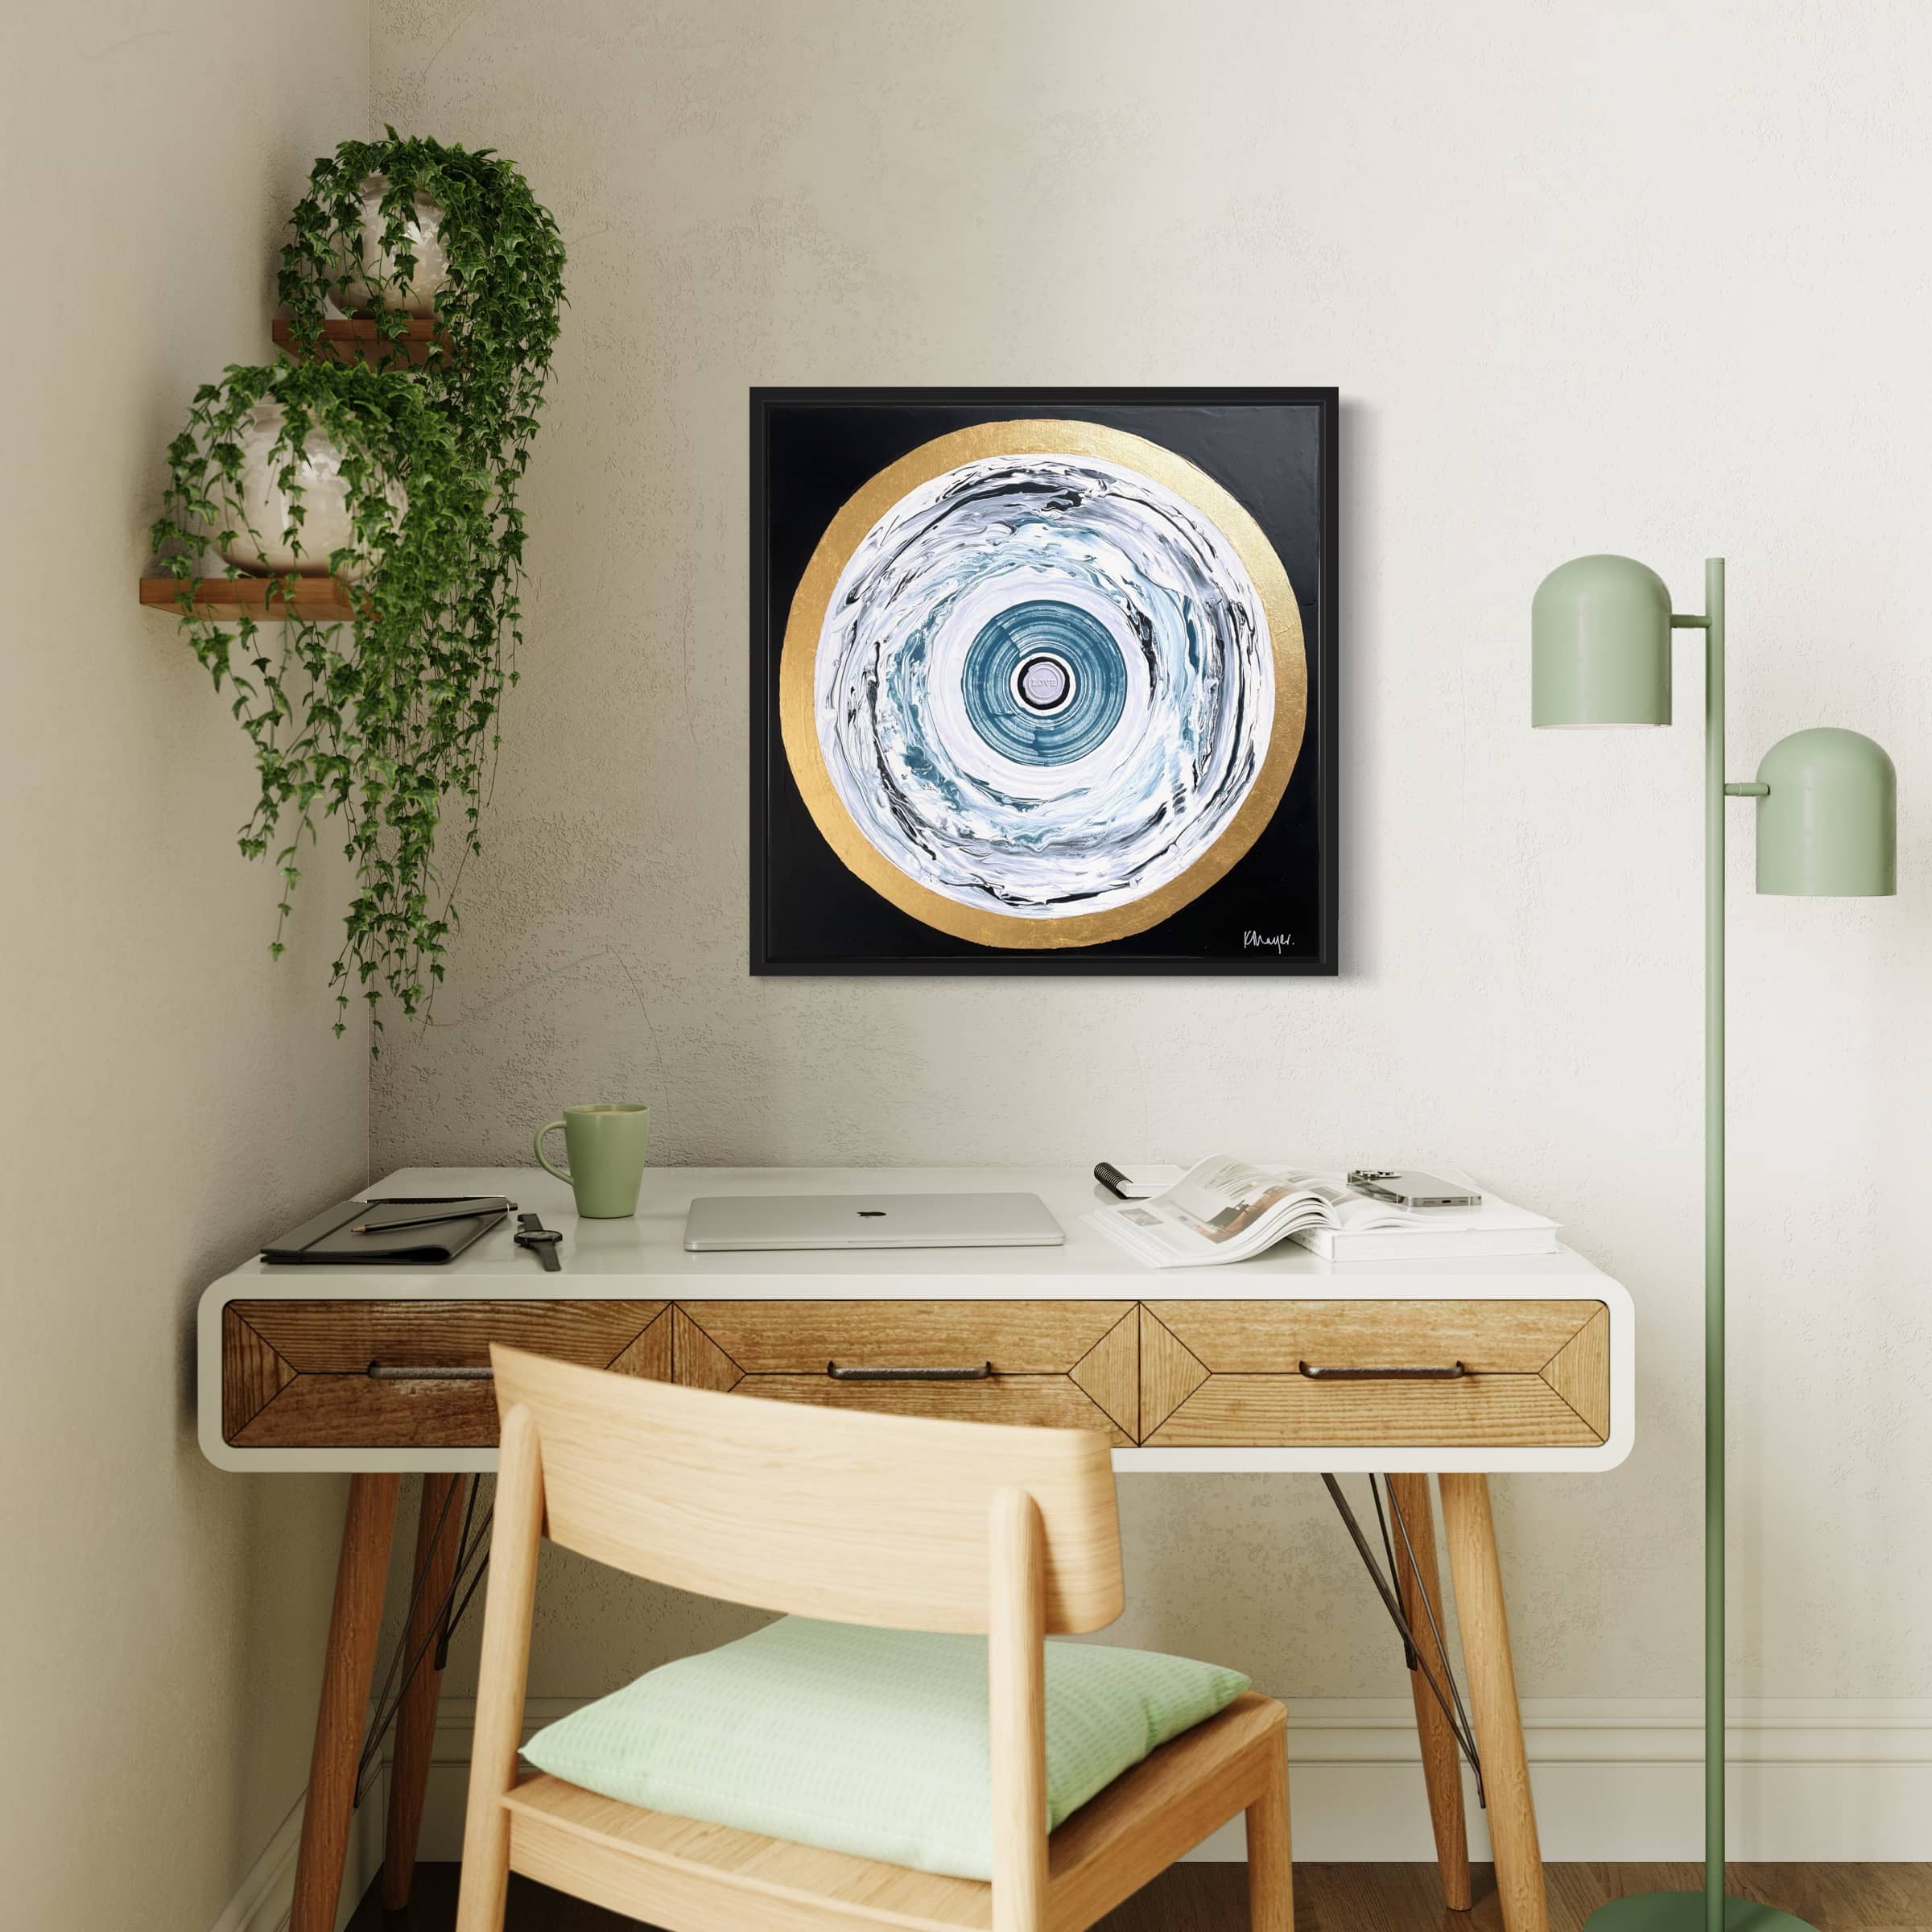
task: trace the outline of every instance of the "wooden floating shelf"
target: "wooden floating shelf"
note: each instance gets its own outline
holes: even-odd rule
[[[399,361],[417,365],[426,361],[432,341],[448,349],[448,336],[439,335],[434,317],[409,317],[404,336],[396,340],[386,336],[373,318],[355,318],[325,320],[322,342],[327,358],[340,361],[368,361],[380,368]],[[277,317],[271,322],[272,337],[278,349],[292,357],[303,353],[295,341],[291,321]]]
[[[232,621],[247,616],[263,621],[284,621],[291,619],[337,622],[353,617],[354,609],[349,588],[332,576],[316,576],[296,578],[292,598],[283,594],[284,580],[268,577],[205,578],[193,580],[193,613],[202,617]],[[143,576],[140,580],[140,603],[145,607],[181,612],[178,597],[180,580],[171,576]]]

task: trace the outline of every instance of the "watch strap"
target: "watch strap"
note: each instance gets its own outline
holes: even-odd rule
[[[515,1244],[535,1253],[546,1272],[560,1272],[559,1249],[562,1237],[559,1232],[544,1229],[537,1214],[525,1212],[518,1216],[518,1230],[514,1237]]]

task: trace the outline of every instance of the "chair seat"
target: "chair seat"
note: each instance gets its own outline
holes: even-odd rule
[[[502,1801],[510,1814],[510,1868],[530,1877],[675,1932],[812,1932],[864,1923],[906,1932],[985,1932],[992,1925],[991,1886],[980,1881],[931,1874],[630,1806],[542,1773],[522,1781]],[[1048,1918],[1051,1932],[1079,1932],[1162,1871],[1239,1808],[1257,1753],[1282,1751],[1285,1711],[1278,1702],[1249,1692],[1122,1775],[1050,1836]]]
[[[858,1858],[982,1881],[993,1877],[989,1641],[978,1633],[885,1629],[786,1616],[732,1643],[664,1665],[540,1730],[522,1747],[530,1766],[629,1805],[838,1851]],[[1250,1686],[1238,1670],[1108,1644],[1048,1641],[1044,1649],[1045,1823],[1051,1831],[1158,1746],[1225,1707]]]

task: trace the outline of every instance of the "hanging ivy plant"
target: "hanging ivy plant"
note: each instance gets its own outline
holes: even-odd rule
[[[417,383],[400,373],[323,362],[231,369],[196,394],[187,426],[168,449],[169,488],[152,539],[180,585],[183,630],[253,743],[261,794],[239,844],[248,857],[274,855],[283,886],[273,952],[279,956],[303,846],[316,838],[318,814],[341,819],[357,881],[333,973],[340,1034],[352,996],[367,1001],[376,1030],[384,993],[413,1016],[439,979],[453,911],[436,890],[435,852],[446,797],[462,800],[467,849],[475,851],[483,778],[506,675],[495,631],[480,619],[471,571],[491,546],[495,516],[489,478]],[[338,538],[324,561],[349,593],[349,621],[221,622],[194,614],[191,591],[209,546],[228,554],[226,576],[245,574],[234,556],[291,551],[299,568],[320,563],[303,536],[318,506],[328,508]],[[292,571],[275,580],[279,592],[291,598],[299,580]],[[275,514],[258,528],[266,477]],[[303,501],[327,489],[326,506]]]
[[[435,246],[446,265],[446,280],[435,295],[435,330],[419,367],[419,381],[462,444],[491,477],[496,524],[489,555],[477,559],[477,617],[498,631],[514,680],[514,650],[521,641],[519,588],[526,526],[518,497],[559,328],[565,251],[555,224],[514,164],[492,153],[399,135],[390,126],[381,140],[345,142],[313,167],[308,190],[291,215],[292,238],[283,251],[278,286],[296,347],[311,357],[321,352],[328,305],[371,314],[381,341],[377,358],[392,366],[406,354],[410,302],[424,237],[419,217],[436,210]]]
[[[303,846],[316,836],[317,815],[342,819],[357,882],[334,973],[339,1034],[352,997],[366,1000],[376,1035],[386,994],[408,1016],[425,1015],[455,919],[454,881],[439,878],[436,842],[448,802],[460,801],[464,857],[478,852],[481,799],[505,687],[515,683],[525,524],[518,497],[559,330],[564,253],[555,225],[514,166],[494,155],[396,134],[345,143],[316,163],[283,253],[278,284],[299,364],[231,369],[196,394],[187,427],[169,450],[169,490],[154,542],[180,584],[184,629],[254,744],[261,796],[239,842],[250,857],[274,853],[283,884],[273,951],[279,956]],[[305,569],[316,566],[303,495],[320,487],[307,459],[322,450],[337,463],[345,520],[327,564],[350,591],[347,623],[217,621],[194,615],[190,588],[209,547],[251,555],[284,547]],[[262,440],[262,407],[279,407],[270,460],[279,489],[266,533],[250,521],[245,445]],[[363,363],[334,361],[324,327],[331,306],[374,318]],[[431,255],[439,258],[429,341],[411,345],[410,307],[423,308]]]

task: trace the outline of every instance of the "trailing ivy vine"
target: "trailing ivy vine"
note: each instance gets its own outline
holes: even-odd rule
[[[206,545],[302,543],[301,464],[312,443],[340,452],[351,540],[327,559],[351,600],[349,622],[222,623],[184,611],[183,629],[253,744],[259,797],[238,841],[247,857],[273,855],[282,886],[272,952],[279,956],[304,846],[316,839],[318,815],[341,819],[356,881],[333,972],[340,1034],[352,995],[376,1009],[386,993],[411,1016],[438,979],[452,913],[435,892],[434,859],[445,796],[463,798],[473,850],[483,770],[505,677],[491,638],[477,634],[465,572],[489,541],[492,518],[488,481],[408,377],[353,365],[308,364],[229,368],[221,382],[201,387],[169,452],[170,489],[152,537],[188,599]],[[281,410],[271,457],[289,506],[286,528],[264,533],[251,522],[242,490],[243,440],[262,403]],[[299,580],[290,576],[278,588],[291,597]]]
[[[347,310],[366,278],[379,294],[374,316],[390,366],[404,357],[409,324],[402,303],[418,262],[414,244],[416,198],[425,197],[441,210],[436,237],[448,265],[448,285],[437,299],[435,329],[418,377],[458,439],[493,481],[496,526],[488,553],[477,558],[471,586],[476,623],[498,637],[514,680],[514,649],[522,641],[519,589],[526,526],[518,497],[559,326],[565,252],[555,222],[514,165],[486,149],[473,152],[420,138],[402,138],[390,126],[382,140],[345,142],[312,167],[309,189],[291,216],[291,239],[283,251],[278,286],[296,347],[310,357],[320,352],[328,303]],[[379,183],[381,233],[365,249],[365,198]]]
[[[252,742],[261,791],[239,841],[245,855],[274,857],[282,885],[272,952],[279,956],[303,852],[324,818],[340,818],[356,881],[332,976],[341,1034],[352,997],[367,1002],[375,1040],[386,996],[407,1017],[426,1015],[456,917],[452,887],[438,873],[439,832],[452,802],[461,811],[460,858],[480,851],[480,814],[504,690],[515,681],[525,522],[518,497],[559,326],[564,250],[555,224],[512,165],[491,155],[397,137],[345,143],[316,163],[283,252],[279,283],[299,362],[234,368],[196,394],[187,425],[168,450],[169,488],[153,541],[180,585],[183,630]],[[217,621],[195,614],[191,590],[208,550],[302,543],[301,463],[312,441],[340,452],[352,536],[328,561],[351,606],[346,622]],[[412,359],[400,299],[415,268],[413,222],[418,195],[436,204],[449,279],[437,297],[433,339]],[[265,403],[282,411],[272,456],[289,509],[285,530],[254,530],[242,506],[242,439]],[[328,360],[325,302],[344,308],[370,267],[378,299],[365,363]],[[381,235],[363,250],[364,197],[371,176],[381,176]]]

